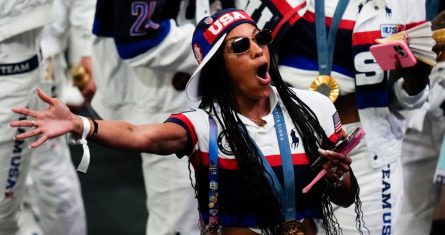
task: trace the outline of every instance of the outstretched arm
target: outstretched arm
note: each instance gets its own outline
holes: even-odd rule
[[[170,154],[181,151],[184,147],[187,141],[187,135],[185,130],[180,126],[173,123],[151,124],[138,126],[122,121],[98,121],[98,130],[95,139],[98,143],[108,147],[125,150],[138,151],[160,154]],[[14,121],[10,123],[10,127],[33,127],[35,128],[21,134],[16,135],[15,138],[20,140],[40,135],[39,139],[30,145],[31,148],[36,148],[49,139],[63,135],[67,133],[71,133],[76,136],[81,136],[83,131],[83,123],[81,117],[70,112],[67,106],[55,98],[51,98],[38,88],[37,93],[41,100],[45,102],[49,105],[48,109],[40,111],[23,108],[13,108],[12,111],[16,113],[32,117],[35,120],[30,120]],[[91,127],[87,136],[92,136],[93,129]]]

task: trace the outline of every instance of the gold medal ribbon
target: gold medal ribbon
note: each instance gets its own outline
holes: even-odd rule
[[[339,86],[337,82],[332,76],[328,75],[319,75],[311,84],[309,89],[313,91],[316,91],[321,93],[329,97],[332,102],[335,102],[339,95]]]
[[[325,0],[317,0],[315,3],[315,25],[317,49],[317,56],[319,76],[314,81],[309,89],[317,91],[327,96],[334,102],[337,98],[339,94],[339,86],[335,79],[330,75],[332,70],[334,51],[337,33],[341,19],[348,5],[349,0],[339,0],[332,17],[328,36],[326,31],[325,16]]]

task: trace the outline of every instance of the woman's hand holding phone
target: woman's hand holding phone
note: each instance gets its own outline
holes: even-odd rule
[[[303,189],[302,193],[307,193],[312,187],[316,183],[322,178],[327,175],[328,178],[340,178],[343,173],[349,171],[349,166],[352,161],[348,155],[359,143],[362,138],[365,134],[364,130],[361,128],[356,128],[344,138],[338,141],[331,150],[320,150],[320,156],[315,162],[311,164],[311,169],[315,170],[321,167],[322,168],[315,178]]]

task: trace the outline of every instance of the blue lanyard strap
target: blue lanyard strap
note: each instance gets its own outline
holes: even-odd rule
[[[325,13],[325,9],[324,0],[315,0],[315,22],[316,30],[317,52],[319,71],[319,75],[330,75],[332,68],[334,50],[335,46],[336,36],[338,29],[339,24],[348,4],[349,0],[339,0],[338,4],[333,15],[328,37],[326,35]]]
[[[275,124],[275,128],[279,146],[282,163],[284,182],[284,210],[285,220],[295,220],[295,180],[294,167],[290,150],[289,142],[285,123],[282,111],[279,104],[277,104],[273,111],[273,115]]]
[[[258,153],[261,158],[263,162],[264,167],[266,171],[266,177],[269,183],[276,191],[282,205],[284,212],[285,221],[291,220],[295,220],[296,216],[295,207],[295,180],[294,169],[287,133],[286,127],[282,111],[279,104],[277,104],[273,111],[273,115],[275,124],[275,128],[279,146],[282,163],[284,183],[284,190],[271,166],[258,146],[256,146]],[[256,142],[252,140],[253,144]],[[240,127],[241,131],[243,129]]]
[[[209,123],[210,127],[209,134],[209,196],[209,227],[211,228],[217,226],[219,222],[218,219],[218,162],[218,157],[217,134],[217,126],[215,120],[209,116]]]

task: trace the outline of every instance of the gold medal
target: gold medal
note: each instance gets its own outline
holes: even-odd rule
[[[287,221],[282,224],[282,229],[283,235],[305,235],[305,229],[303,223],[295,220],[290,220],[292,221]]]
[[[335,102],[339,95],[339,86],[337,82],[334,78],[329,75],[319,75],[311,84],[309,89],[315,91],[319,92],[325,95],[330,98],[332,102]]]

